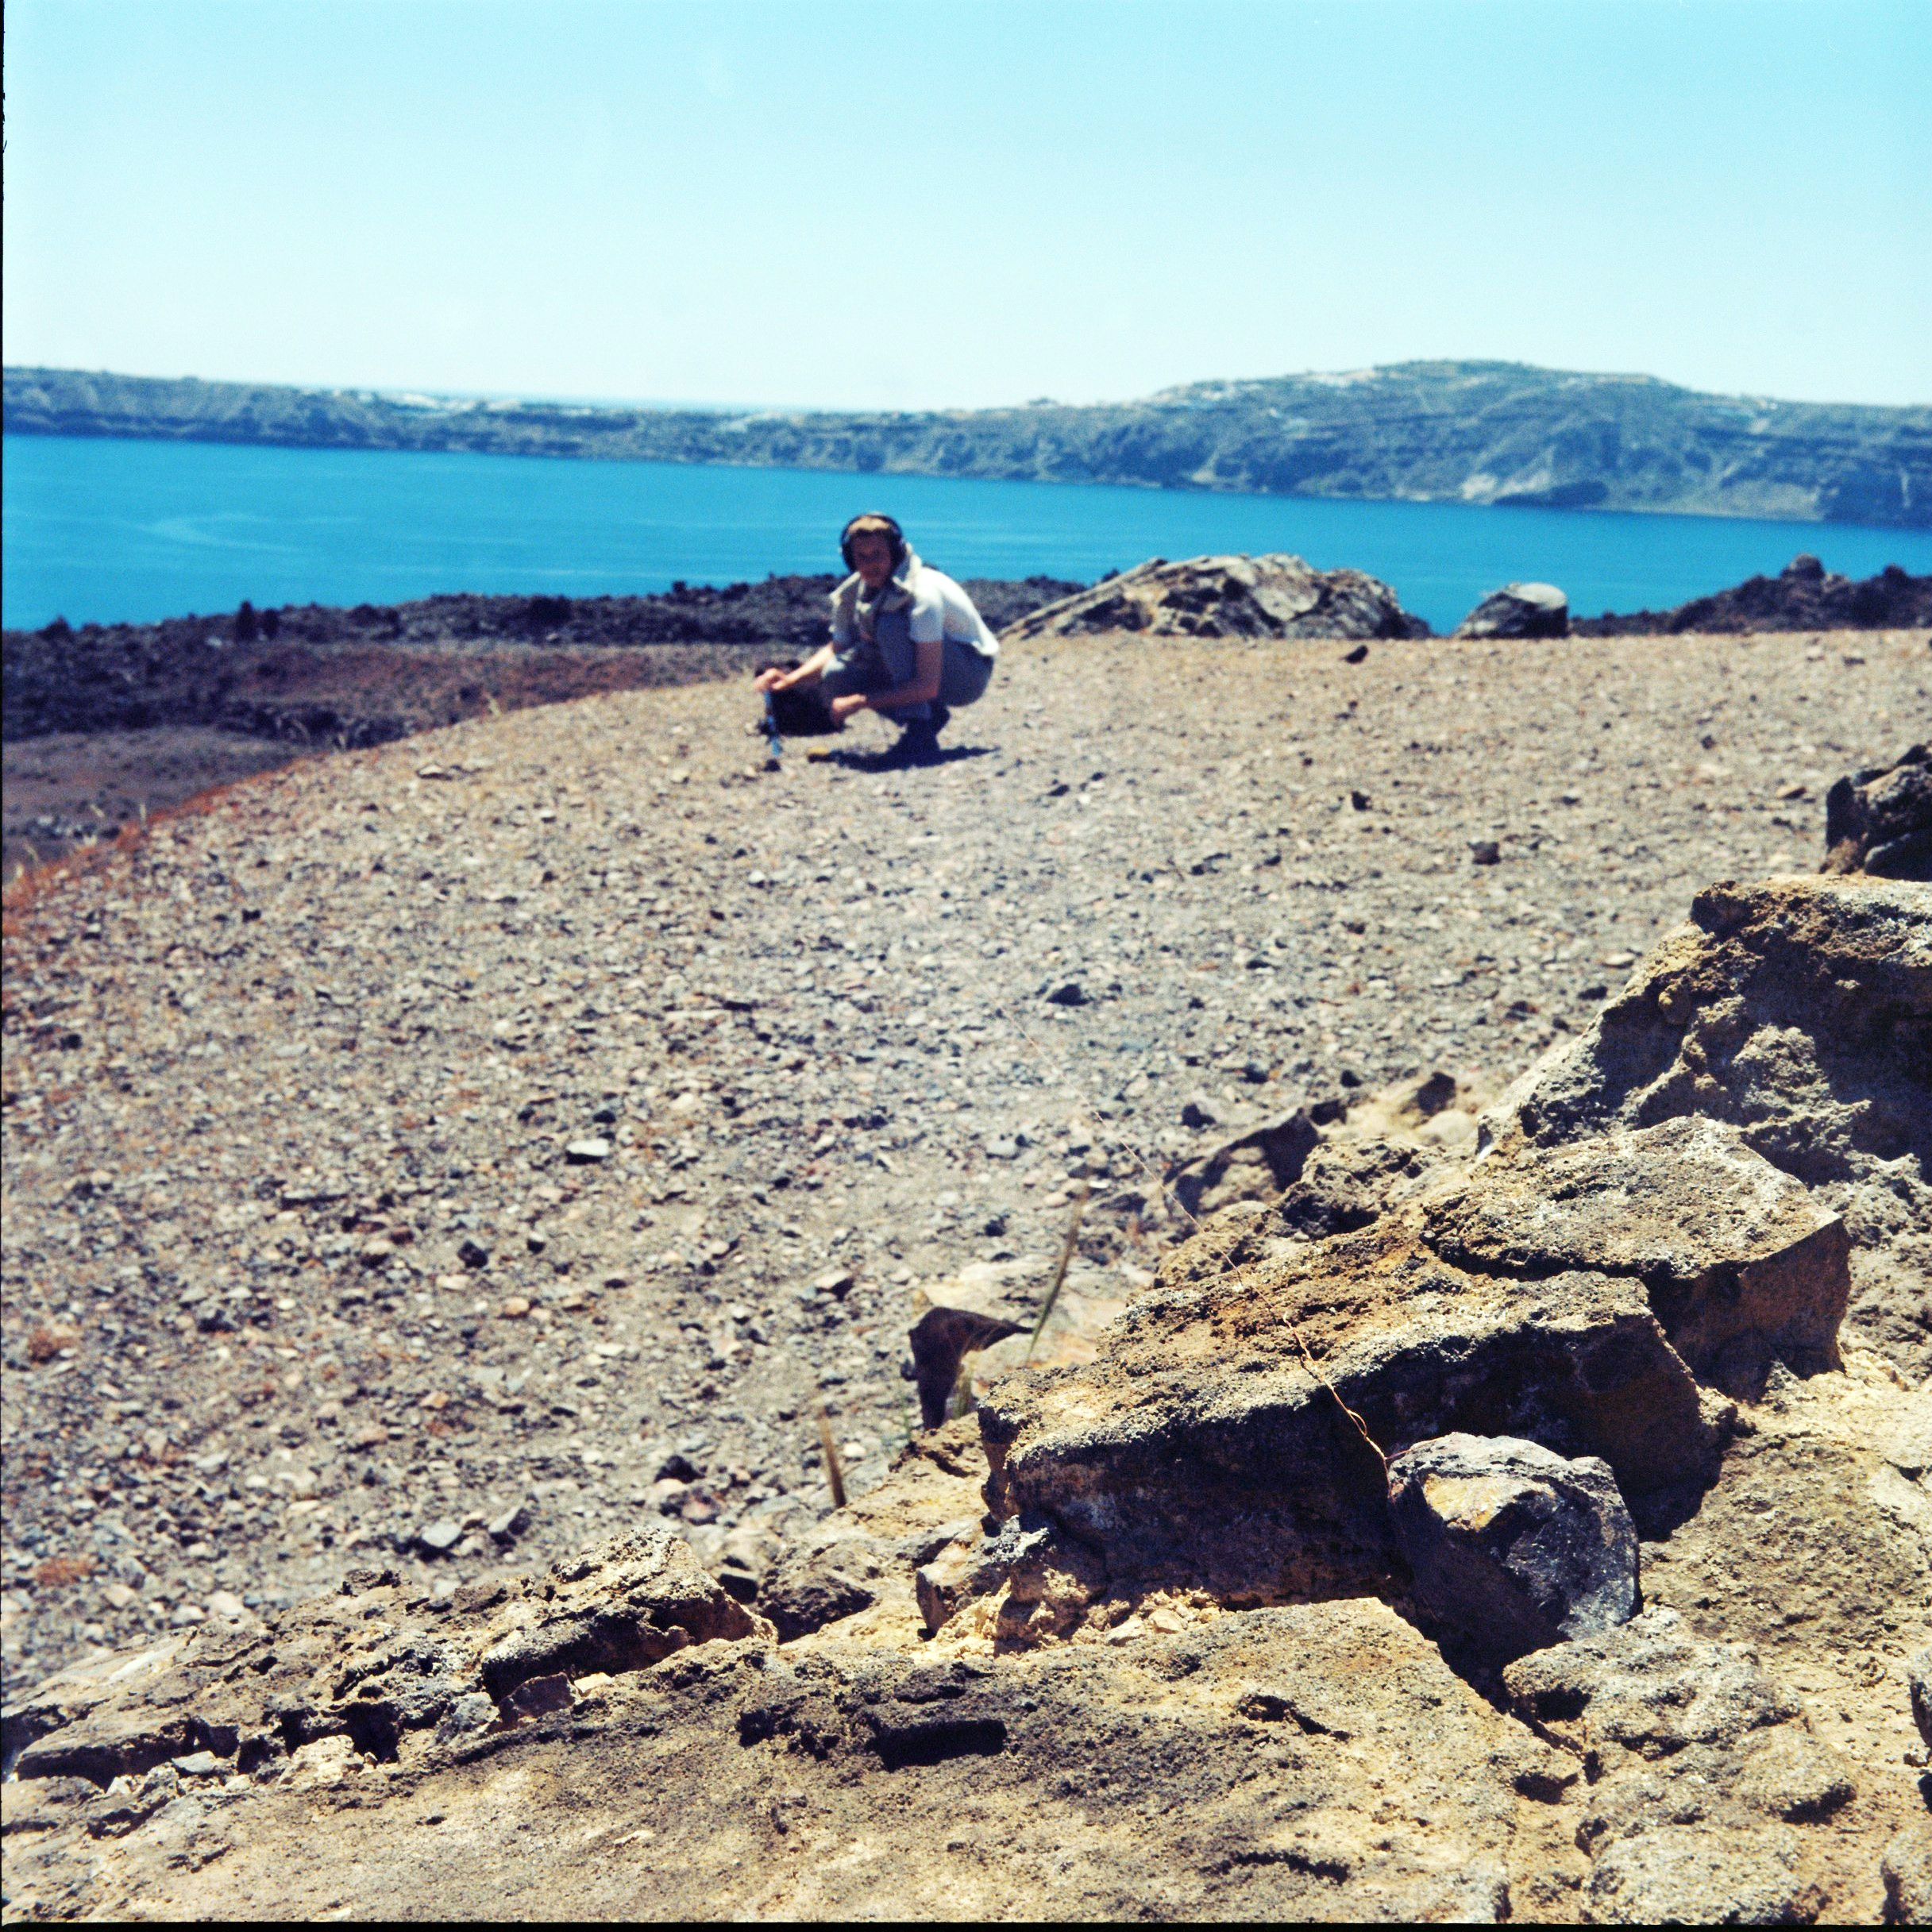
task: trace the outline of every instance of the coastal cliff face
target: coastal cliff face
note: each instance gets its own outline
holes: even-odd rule
[[[5,371],[6,421],[10,433],[164,438],[334,447],[449,449],[1150,486],[1290,495],[1645,511],[1932,527],[1932,411],[1712,396],[1643,376],[1577,374],[1493,362],[1425,362],[1330,375],[1186,385],[1140,401],[1081,407],[1040,402],[1012,409],[861,415],[624,410],[521,401],[489,403],[22,368]]]
[[[1922,1919],[1932,1908],[1932,1398],[1923,1286],[1932,1217],[1932,885],[1862,869],[1914,833],[1926,635],[1440,642],[1090,635],[1013,642],[948,765],[889,772],[848,742],[769,771],[738,688],[633,691],[493,719],[268,777],[9,897],[6,966],[6,1902],[8,1915],[1115,1915],[1636,1922]]]

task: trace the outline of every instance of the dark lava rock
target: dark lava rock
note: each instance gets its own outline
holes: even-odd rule
[[[317,747],[371,746],[496,708],[508,711],[607,691],[733,675],[763,658],[797,657],[826,641],[833,575],[786,575],[716,588],[680,584],[654,597],[445,595],[388,607],[291,606],[278,611],[175,618],[151,624],[52,624],[39,631],[4,633],[4,735],[9,742],[48,735],[194,724]],[[1066,580],[1036,577],[1020,581],[968,579],[964,588],[996,631],[1080,587]]]
[[[1532,1441],[1456,1433],[1418,1444],[1391,1463],[1389,1488],[1398,1544],[1414,1575],[1416,1595],[1423,1606],[1491,1661],[1500,1663],[1575,1637],[1598,1634],[1628,1621],[1637,1606],[1637,1529],[1607,1464],[1596,1457],[1566,1459]]]
[[[1765,631],[1845,629],[1902,629],[1932,627],[1932,575],[1915,577],[1894,564],[1866,580],[1854,580],[1826,571],[1816,557],[1801,553],[1776,577],[1753,577],[1741,584],[1661,612],[1606,613],[1599,619],[1572,620],[1572,634],[1588,635],[1672,634],[1691,632],[1730,634]]]
[[[1568,606],[1566,594],[1556,586],[1543,583],[1512,583],[1485,597],[1451,634],[1458,638],[1533,638],[1562,637],[1569,634]]]
[[[1910,747],[1893,765],[1862,771],[1837,781],[1827,795],[1825,873],[1859,873],[1922,882],[1932,881],[1932,750],[1920,743]]]

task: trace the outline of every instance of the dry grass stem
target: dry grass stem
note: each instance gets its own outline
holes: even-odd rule
[[[835,1508],[843,1508],[846,1506],[847,1496],[843,1462],[829,1421],[822,1403],[814,1402],[814,1416],[827,1467],[828,1482]]]
[[[1077,1246],[1078,1234],[1091,1190],[1084,1182],[1074,1204],[1074,1211],[1055,1272],[1032,1329],[1025,1359],[1029,1363],[1062,1286]]]

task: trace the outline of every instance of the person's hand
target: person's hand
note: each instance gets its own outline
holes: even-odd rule
[[[831,701],[829,710],[834,719],[841,723],[866,708],[867,700],[863,694],[854,693],[838,696]]]
[[[754,690],[762,693],[769,693],[785,688],[789,674],[781,668],[773,666],[761,673],[754,681]]]

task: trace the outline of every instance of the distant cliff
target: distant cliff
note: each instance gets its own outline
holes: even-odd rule
[[[1802,403],[1701,394],[1645,376],[1571,374],[1498,362],[1422,362],[1336,375],[1192,384],[1127,403],[895,414],[704,412],[493,402],[10,368],[5,372],[5,420],[9,432],[682,461],[1204,489],[1355,499],[1391,499],[1702,514],[1932,527],[1932,409]]]

